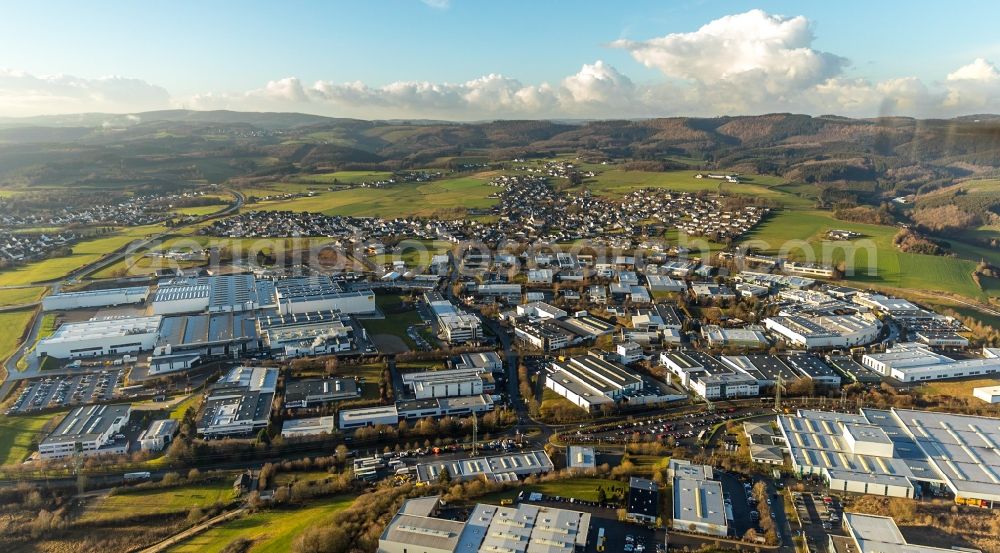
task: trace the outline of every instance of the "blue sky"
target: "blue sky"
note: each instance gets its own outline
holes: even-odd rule
[[[177,1],[165,2],[23,2],[6,4],[0,23],[0,111],[3,116],[78,110],[125,111],[164,103],[170,106],[290,110],[375,117],[385,113],[473,118],[483,116],[586,116],[607,111],[609,115],[664,115],[686,110],[705,113],[778,109],[855,111],[896,109],[918,115],[994,107],[996,88],[962,86],[963,102],[949,101],[948,75],[980,59],[975,81],[991,82],[1000,49],[995,23],[1000,20],[1000,2],[661,2],[452,1],[441,7],[415,0],[339,2]],[[678,56],[678,40],[653,53],[649,40],[687,33],[698,51],[683,50],[686,60],[710,51],[723,62],[730,46],[703,41],[696,33],[706,24],[755,10],[779,21],[802,17],[812,34],[762,61],[749,59],[705,81],[703,62],[695,75]],[[492,74],[512,80],[490,94],[531,96],[532,100],[494,110],[466,99],[470,89],[438,89],[434,86],[468,82]],[[777,59],[801,49],[837,57],[818,66],[801,59],[812,77],[774,86]],[[383,90],[403,81],[432,85],[433,99],[426,94]],[[759,22],[746,17],[729,35],[754,35]],[[696,100],[708,88],[714,95],[721,86],[733,86],[733,96]],[[587,72],[580,90],[563,80]],[[341,88],[344,83],[364,83],[364,94]],[[285,104],[267,86],[281,81]],[[761,46],[752,42],[735,45],[746,52]],[[90,91],[82,97],[69,94],[76,88]],[[528,90],[546,83],[555,90]],[[624,94],[628,103],[609,101]],[[665,101],[685,94],[684,102]],[[157,89],[145,97],[143,86]]]

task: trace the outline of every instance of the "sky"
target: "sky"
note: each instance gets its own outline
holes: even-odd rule
[[[590,118],[733,115],[781,112],[859,116],[899,115],[934,117],[1000,112],[1000,32],[1000,2],[853,1],[821,2],[650,1],[462,0],[272,1],[232,0],[151,2],[117,1],[77,2],[40,0],[5,4],[0,22],[0,117],[89,112],[127,113],[172,108],[302,112],[341,117],[476,120],[502,118]]]

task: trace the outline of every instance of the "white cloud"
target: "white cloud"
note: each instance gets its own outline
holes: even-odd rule
[[[165,89],[141,80],[116,76],[88,79],[67,75],[36,76],[25,72],[0,69],[0,115],[13,116],[45,114],[58,114],[101,111],[118,113],[166,108],[169,104],[170,97]]]
[[[444,10],[450,8],[451,3],[450,0],[421,0],[421,2],[430,7],[436,9]]]
[[[754,10],[717,19],[693,31],[643,40],[618,40],[609,46],[627,50],[636,61],[661,72],[665,78],[659,82],[635,82],[622,71],[600,60],[582,65],[576,73],[536,84],[523,82],[514,77],[490,72],[463,82],[398,81],[376,87],[362,82],[315,81],[311,85],[293,76],[273,80],[251,90],[228,92],[212,91],[185,98],[171,98],[164,89],[141,80],[116,77],[88,79],[62,75],[41,77],[14,71],[0,71],[0,115],[23,115],[96,111],[129,112],[173,106],[200,109],[295,111],[368,119],[401,118],[483,119],[492,118],[601,118],[688,115],[752,114],[780,111],[841,114],[851,116],[902,115],[941,117],[972,113],[1000,112],[1000,71],[994,63],[980,57],[932,82],[904,75],[875,82],[849,75],[849,60],[814,48],[814,25],[803,16],[787,17]],[[434,7],[448,8],[448,1],[428,0]]]
[[[982,58],[977,58],[973,62],[958,69],[947,75],[947,81],[972,81],[991,82],[1000,80],[1000,72],[995,65]]]
[[[182,102],[183,106],[198,109],[301,109],[345,116],[384,118],[401,117],[448,117],[462,119],[473,119],[494,117],[617,116],[622,112],[640,113],[635,98],[636,88],[632,81],[611,66],[599,60],[592,64],[585,64],[578,72],[563,79],[556,85],[545,83],[533,86],[499,74],[490,74],[460,83],[435,83],[427,81],[400,81],[377,87],[358,82],[339,83],[320,81],[308,86],[291,77],[269,82],[262,88],[235,94],[203,94]]]
[[[611,43],[612,47],[625,49],[640,63],[659,70],[668,77],[685,80],[707,93],[718,103],[751,108],[768,101],[785,99],[839,75],[848,62],[844,58],[812,48],[814,37],[809,20],[801,16],[791,18],[767,14],[759,9],[744,13],[722,17],[703,26],[694,32],[669,34],[665,36],[642,41],[620,40]]]

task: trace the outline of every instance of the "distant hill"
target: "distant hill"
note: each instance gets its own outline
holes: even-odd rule
[[[816,185],[815,197],[825,203],[862,198],[875,202],[901,194],[926,192],[968,176],[1000,176],[1000,115],[975,115],[946,120],[920,120],[902,117],[866,119],[781,113],[756,116],[589,121],[510,120],[461,123],[434,121],[369,121],[294,113],[166,110],[127,115],[91,114],[0,119],[0,186],[56,185],[107,180],[126,183],[146,180],[167,181],[192,178],[217,182],[233,178],[265,180],[290,179],[296,175],[343,169],[392,170],[431,166],[456,167],[470,159],[497,163],[516,158],[568,153],[592,161],[641,162],[668,169],[680,159],[693,168],[779,175],[792,181]]]

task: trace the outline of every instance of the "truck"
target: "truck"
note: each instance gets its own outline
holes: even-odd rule
[[[143,471],[139,472],[131,472],[123,474],[123,482],[134,482],[148,480],[151,478],[151,473],[147,471]]]
[[[606,547],[606,539],[605,530],[602,526],[598,531],[597,544],[597,552],[604,552]]]

